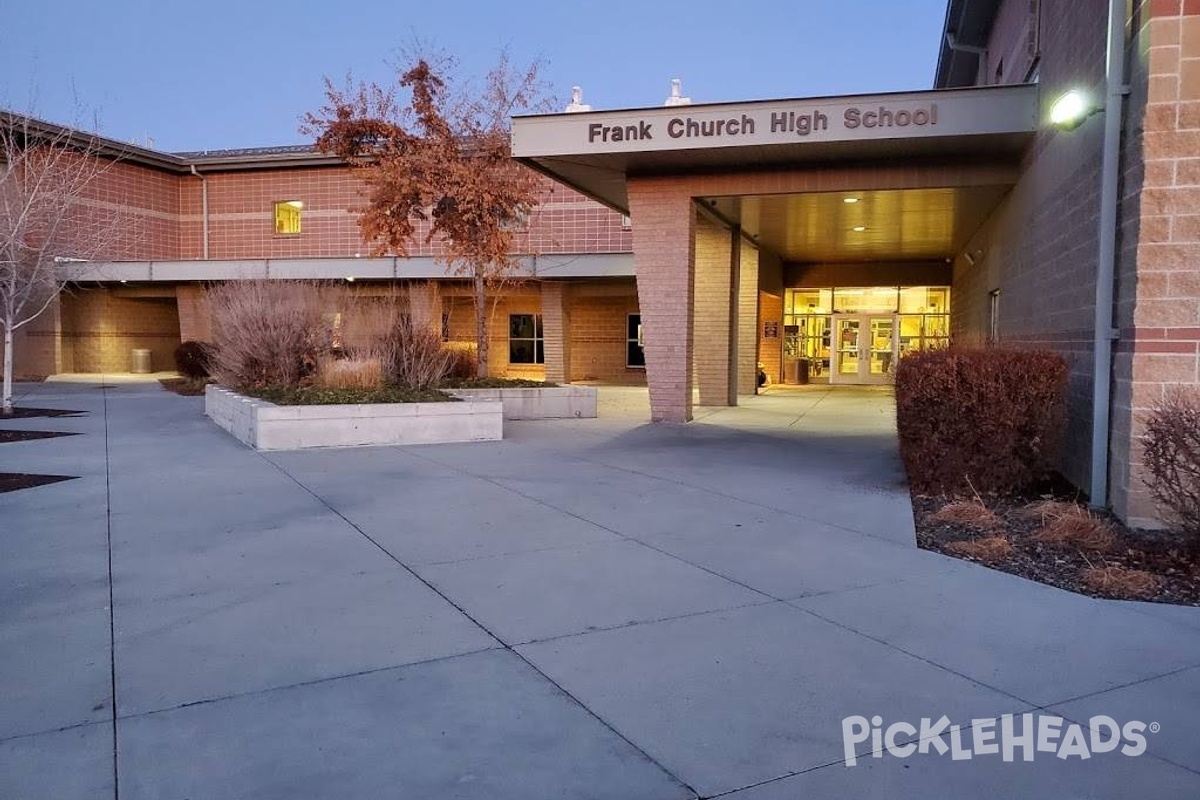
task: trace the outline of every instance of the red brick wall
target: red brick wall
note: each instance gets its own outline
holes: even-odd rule
[[[357,211],[364,201],[359,178],[346,167],[310,167],[302,168],[242,171],[206,174],[209,208],[209,257],[215,259],[328,257],[366,256],[372,252],[371,244],[363,241],[357,223]],[[623,229],[620,215],[548,179],[541,179],[541,205],[531,214],[526,230],[516,233],[514,252],[527,253],[629,252],[632,242],[631,230]],[[202,181],[190,176],[181,178],[182,258],[201,259],[203,251]],[[293,200],[303,201],[300,235],[279,235],[274,232],[274,202]],[[437,243],[425,244],[426,225],[421,224],[407,252],[411,256],[428,256],[440,253]]]

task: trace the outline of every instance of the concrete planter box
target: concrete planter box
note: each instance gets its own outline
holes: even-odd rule
[[[288,450],[322,447],[425,444],[501,440],[503,425],[503,405],[494,399],[457,402],[284,406],[240,395],[229,390],[209,385],[205,395],[205,413],[218,425],[246,444],[258,450]]]
[[[595,418],[597,414],[597,388],[590,386],[558,386],[560,387],[530,388],[455,389],[445,391],[454,396],[475,401],[499,401],[503,403],[503,419],[514,420],[557,419],[566,418]]]

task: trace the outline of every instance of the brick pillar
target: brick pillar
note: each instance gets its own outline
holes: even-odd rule
[[[737,334],[737,394],[754,394],[756,388],[759,317],[758,312],[759,290],[758,261],[758,250],[743,239],[739,244],[740,251],[737,292],[738,315]]]
[[[1154,527],[1161,514],[1144,482],[1140,441],[1146,415],[1166,393],[1177,387],[1200,393],[1200,202],[1200,163],[1195,145],[1200,135],[1200,4],[1168,0],[1143,6],[1142,24],[1135,37],[1137,49],[1131,81],[1130,122],[1126,130],[1125,174],[1126,196],[1122,199],[1125,230],[1135,232],[1124,244],[1117,301],[1121,339],[1116,346],[1110,454],[1110,500],[1115,512],[1132,525]],[[1140,120],[1141,142],[1135,135]]]
[[[567,283],[556,281],[543,281],[541,285],[541,304],[543,323],[545,358],[545,378],[548,382],[567,383],[570,379],[570,315],[569,302],[570,288]]]
[[[729,229],[701,214],[696,221],[694,251],[695,311],[694,318],[695,366],[700,405],[719,406],[735,405],[737,392],[731,390],[733,361],[731,343],[733,281],[731,233]]]
[[[205,287],[199,284],[183,284],[176,287],[177,306],[181,341],[191,341],[212,342],[212,327],[211,312]]]
[[[690,196],[652,178],[640,179],[630,177],[627,186],[633,229],[634,257],[640,310],[644,333],[646,362],[652,420],[656,422],[686,422],[692,418],[692,392],[695,211]]]

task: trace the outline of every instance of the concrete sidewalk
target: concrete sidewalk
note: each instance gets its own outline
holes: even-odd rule
[[[24,404],[84,410],[85,417],[3,421],[4,428],[75,431],[84,435],[0,445],[0,470],[78,475],[77,480],[0,495],[0,798],[613,798],[983,797],[1196,798],[1200,792],[1200,609],[1092,600],[916,549],[887,392],[821,389],[753,398],[737,409],[700,409],[689,426],[648,426],[644,390],[604,389],[599,420],[508,423],[503,443],[256,454],[204,419],[199,398],[180,398],[145,382],[102,383],[22,385]],[[1026,710],[1084,721],[1097,714],[1161,725],[1139,758],[1104,752],[1085,760],[1038,753],[1032,764],[983,754],[962,762],[945,755],[862,757],[854,767],[843,766],[842,719],[853,714],[914,723],[944,715],[959,724]]]

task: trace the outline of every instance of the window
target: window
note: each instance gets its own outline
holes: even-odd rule
[[[632,368],[645,368],[645,362],[643,330],[640,314],[627,314],[627,351],[626,366]]]
[[[542,316],[533,314],[511,314],[510,319],[509,342],[509,364],[545,364]]]
[[[630,215],[621,215],[621,226],[622,230],[627,231],[632,230],[632,221]]]
[[[301,231],[301,212],[304,205],[300,200],[278,201],[274,205],[274,230],[276,235],[298,235]]]

